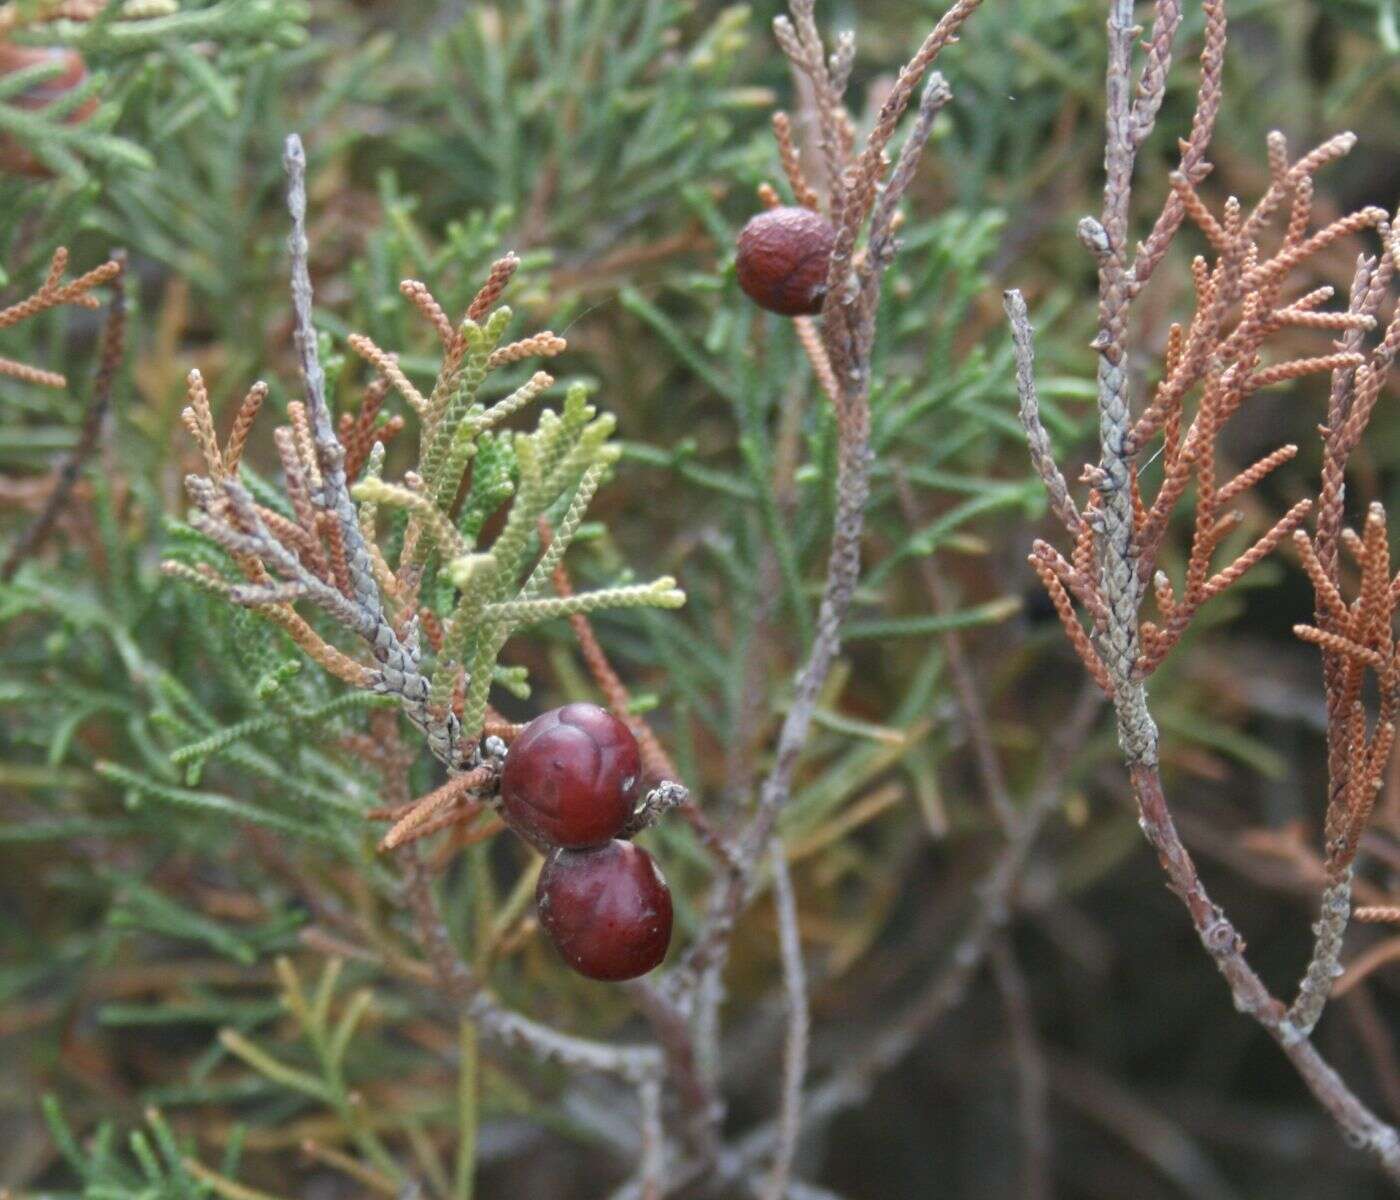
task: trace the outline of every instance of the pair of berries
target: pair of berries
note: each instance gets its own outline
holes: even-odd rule
[[[641,781],[640,753],[634,736],[622,722],[594,704],[574,703],[538,716],[516,737],[507,754],[500,786],[506,819],[529,840],[550,848],[538,881],[536,897],[539,922],[569,965],[588,978],[613,981],[634,978],[654,969],[665,956],[672,930],[672,903],[665,879],[646,850],[618,837],[632,819]]]

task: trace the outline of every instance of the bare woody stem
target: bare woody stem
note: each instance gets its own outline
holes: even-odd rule
[[[806,1069],[810,1020],[806,978],[801,949],[798,913],[782,839],[774,838],[770,850],[787,1011],[787,1031],[784,1050],[783,1082],[778,1123],[779,1135],[773,1158],[773,1165],[764,1190],[765,1200],[782,1200],[786,1196],[802,1127],[804,1082]]]

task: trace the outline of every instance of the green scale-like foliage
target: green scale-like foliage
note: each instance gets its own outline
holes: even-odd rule
[[[520,629],[551,618],[610,607],[673,606],[683,599],[668,577],[642,587],[613,588],[566,599],[545,599],[554,571],[579,530],[587,506],[620,453],[608,441],[616,422],[589,403],[583,383],[568,387],[560,412],[545,409],[532,432],[508,432],[499,427],[544,393],[553,380],[542,371],[491,403],[481,399],[491,360],[513,315],[502,305],[480,324],[467,319],[457,331],[464,347],[458,357],[448,354],[424,409],[418,479],[412,488],[386,483],[381,476],[383,456],[377,449],[353,494],[361,503],[361,526],[373,529],[379,506],[406,508],[418,531],[415,556],[407,565],[428,577],[426,597],[436,602],[444,627],[444,641],[430,676],[433,705],[449,705],[462,669],[467,683],[461,724],[468,731],[481,727],[491,683],[501,679],[496,661],[505,642]],[[485,523],[508,500],[511,507],[489,547],[479,543]],[[553,530],[548,548],[539,553],[541,520]],[[471,479],[460,504],[456,501],[467,469]],[[507,676],[518,692],[521,680]]]

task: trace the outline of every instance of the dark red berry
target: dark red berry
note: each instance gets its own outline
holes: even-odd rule
[[[648,852],[630,842],[615,840],[604,845],[582,850],[557,850],[549,856],[538,880],[536,899],[540,923],[569,965],[588,978],[611,981],[635,978],[653,969],[664,959],[670,940],[673,919],[671,896],[663,876]]]
[[[738,238],[737,272],[741,288],[758,306],[786,316],[813,315],[820,312],[826,293],[828,266],[835,239],[835,229],[823,215],[803,207],[779,207],[756,214],[745,226]]]
[[[507,820],[533,841],[572,848],[600,845],[617,835],[633,814],[642,771],[636,738],[622,722],[598,706],[578,702],[541,714],[520,733],[510,747],[502,775],[501,793]]]
[[[9,103],[21,109],[41,110],[58,101],[86,82],[88,74],[84,59],[76,50],[59,47],[28,47],[0,41],[0,77],[41,64],[53,64],[60,68],[57,74],[31,86],[11,97]],[[0,135],[0,170],[40,178],[51,174],[46,165],[10,135]],[[89,98],[65,116],[65,124],[77,124],[87,120],[98,109],[97,99]]]

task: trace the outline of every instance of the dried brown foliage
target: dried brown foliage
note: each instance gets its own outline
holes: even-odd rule
[[[0,581],[12,578],[23,561],[32,555],[45,541],[63,513],[75,489],[84,463],[96,451],[103,424],[112,403],[114,386],[126,349],[126,312],[122,278],[126,257],[119,252],[109,261],[65,285],[62,280],[69,253],[62,247],[54,253],[46,280],[32,296],[0,311],[0,329],[14,326],[45,311],[64,305],[92,308],[101,306],[92,290],[104,284],[115,283],[114,293],[103,332],[93,392],[76,445],[57,467],[37,515],[16,540],[0,566]],[[32,384],[62,389],[68,385],[65,376],[0,357],[0,374]]]
[[[112,280],[121,271],[121,264],[113,259],[68,282],[62,280],[68,265],[69,252],[65,247],[55,250],[45,280],[36,291],[26,298],[0,310],[0,331],[15,326],[42,313],[61,306],[70,306],[94,309],[100,307],[100,299],[93,294],[94,289]],[[61,388],[68,386],[66,377],[62,374],[0,356],[0,374],[39,386]]]
[[[1384,510],[1373,504],[1359,533],[1344,528],[1344,477],[1400,346],[1400,315],[1380,330],[1398,249],[1387,212],[1371,207],[1313,228],[1314,175],[1352,150],[1356,138],[1340,134],[1293,162],[1281,133],[1268,138],[1269,186],[1251,210],[1231,196],[1217,215],[1197,191],[1210,166],[1205,156],[1219,109],[1226,29],[1224,0],[1205,0],[1206,28],[1196,112],[1164,207],[1134,256],[1128,252],[1131,184],[1137,153],[1155,122],[1182,10],[1176,0],[1159,0],[1136,91],[1132,91],[1132,4],[1116,0],[1110,12],[1106,169],[1103,218],[1081,221],[1080,237],[1099,264],[1098,381],[1101,459],[1083,472],[1090,490],[1081,510],[1071,497],[1038,418],[1028,317],[1019,292],[1006,296],[1018,354],[1022,416],[1034,462],[1073,547],[1066,554],[1039,540],[1030,555],[1077,653],[1117,710],[1119,737],[1147,836],[1241,1010],[1256,1018],[1284,1049],[1309,1087],[1353,1140],[1369,1149],[1400,1179],[1400,1135],[1363,1105],[1308,1041],[1333,988],[1350,911],[1353,866],[1390,758],[1400,683],[1392,625],[1400,581],[1391,577]],[[1296,632],[1321,648],[1327,707],[1329,791],[1324,826],[1324,886],[1313,954],[1291,1006],[1273,997],[1245,958],[1243,938],[1209,896],[1176,829],[1158,767],[1158,736],[1143,685],[1185,634],[1204,604],[1230,587],[1291,535],[1316,592],[1316,620]],[[1220,479],[1217,461],[1220,432],[1254,393],[1316,375],[1331,375],[1330,402],[1322,434],[1322,483],[1316,500],[1300,500],[1243,550],[1219,562],[1221,547],[1245,519],[1233,503],[1298,452],[1292,444],[1280,447],[1232,477]],[[1201,233],[1210,250],[1191,263],[1195,312],[1170,330],[1160,376],[1151,399],[1134,416],[1129,398],[1130,307],[1187,221]],[[1347,308],[1325,311],[1334,289],[1298,290],[1315,254],[1364,232],[1379,238],[1380,253],[1360,257]],[[1175,584],[1158,564],[1172,519],[1187,508],[1187,492],[1195,492],[1185,576]],[[1272,350],[1284,330],[1335,335],[1309,356],[1275,358]],[[1360,578],[1353,601],[1343,599],[1342,548],[1355,560]],[[1368,671],[1375,679],[1379,711],[1368,719],[1363,692]],[[1155,492],[1145,486],[1149,463],[1161,463]],[[1142,615],[1150,584],[1157,615]],[[1317,523],[1311,537],[1302,526],[1311,514]]]

